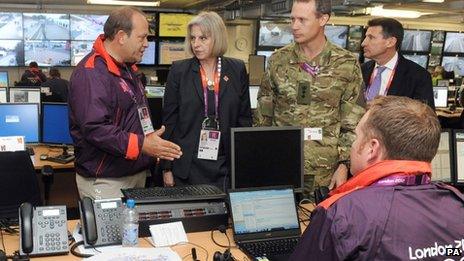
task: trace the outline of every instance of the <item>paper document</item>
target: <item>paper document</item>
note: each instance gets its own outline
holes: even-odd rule
[[[187,243],[188,241],[182,222],[178,221],[179,222],[174,222],[154,225],[150,225],[149,229],[152,236],[152,239],[156,247],[171,246],[180,243]]]

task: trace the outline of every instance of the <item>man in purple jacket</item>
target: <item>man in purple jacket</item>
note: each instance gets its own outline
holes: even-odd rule
[[[405,97],[383,96],[375,99],[355,130],[356,138],[351,149],[351,171],[355,176],[341,186],[330,192],[330,197],[318,205],[314,211],[309,225],[303,235],[290,260],[444,260],[451,252],[460,254],[463,249],[464,235],[464,196],[454,188],[443,184],[431,183],[431,162],[437,151],[441,132],[438,120],[433,110],[423,103]]]
[[[144,187],[148,168],[155,163],[156,158],[171,160],[181,157],[180,147],[159,137],[164,131],[164,127],[155,132],[149,118],[141,116],[143,111],[147,111],[147,101],[144,95],[144,87],[135,73],[137,69],[135,63],[140,61],[144,51],[147,47],[148,23],[142,11],[128,6],[113,11],[104,25],[104,35],[100,35],[95,41],[92,52],[85,57],[77,66],[73,72],[70,82],[69,105],[70,131],[74,142],[76,159],[75,164],[77,174],[76,181],[80,196],[88,196],[96,199],[117,197],[121,196],[120,188]]]

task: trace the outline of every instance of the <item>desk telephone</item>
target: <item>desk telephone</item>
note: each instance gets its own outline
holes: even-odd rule
[[[85,196],[79,203],[80,216],[82,227],[82,233],[84,240],[84,247],[88,248],[91,247],[122,244],[121,232],[122,216],[123,205],[121,199],[113,199],[93,200]]]
[[[41,256],[67,254],[69,252],[68,241],[67,221],[66,206],[50,206],[34,207],[29,203],[22,203],[19,209],[20,244],[20,255],[27,254],[31,256]]]

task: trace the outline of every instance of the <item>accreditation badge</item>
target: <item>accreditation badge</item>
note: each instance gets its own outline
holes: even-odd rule
[[[310,82],[306,81],[300,81],[302,82],[298,82],[298,88],[297,99],[297,103],[301,105],[310,105],[311,101],[310,86]]]
[[[220,141],[221,136],[221,132],[218,130],[214,130],[202,129],[200,132],[199,144],[198,151],[198,158],[200,159],[211,160],[217,160],[218,156]]]
[[[314,140],[321,141],[323,137],[322,128],[304,128],[304,140]]]
[[[140,122],[145,136],[146,136],[149,134],[154,132],[154,130],[149,113],[147,106],[141,106],[139,107],[138,108],[138,113]]]

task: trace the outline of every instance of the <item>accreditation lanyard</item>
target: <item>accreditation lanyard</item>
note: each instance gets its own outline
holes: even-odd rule
[[[373,186],[395,186],[399,185],[403,186],[422,185],[430,184],[431,183],[431,179],[429,175],[425,174],[419,175],[404,175],[398,174],[400,175],[394,175],[386,177],[370,185]]]
[[[216,121],[218,118],[219,96],[220,84],[219,86],[221,71],[221,59],[219,56],[217,63],[217,69],[214,74],[214,81],[212,82],[207,80],[206,72],[205,72],[204,68],[200,66],[200,72],[202,83],[204,98],[204,112],[205,118],[208,118],[208,95],[207,91],[209,88],[209,90],[213,89],[214,91],[215,103],[215,117]]]
[[[393,69],[386,86],[384,94],[385,95],[387,94],[392,82],[394,76],[396,72],[397,64],[398,66],[398,61],[397,61]],[[371,86],[376,75],[377,74],[372,73],[370,79],[369,83],[369,87],[370,89],[370,85]],[[366,89],[365,93],[365,97],[367,97],[368,89]]]
[[[138,105],[137,99],[135,94],[131,88],[129,86],[126,81],[121,77],[120,83],[120,87],[122,88],[124,92],[129,94],[135,105]],[[126,68],[126,72],[127,70],[130,79],[134,85],[138,87],[142,95],[143,93],[144,95],[144,91],[140,82],[138,82],[132,77],[132,73]],[[144,101],[143,103],[142,101],[142,105],[145,105]]]

